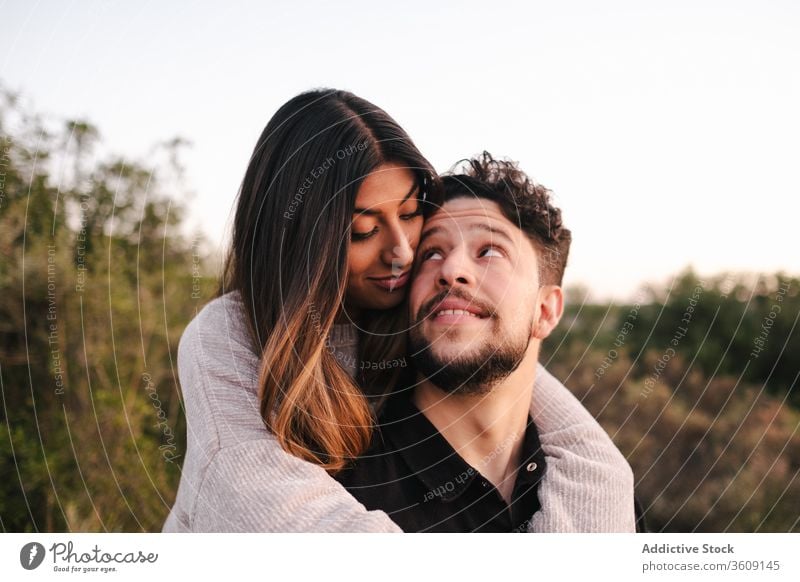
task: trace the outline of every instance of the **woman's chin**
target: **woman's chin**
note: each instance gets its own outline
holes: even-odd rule
[[[402,303],[406,296],[405,291],[397,291],[392,294],[385,297],[380,298],[375,301],[375,306],[371,309],[391,309],[398,306]]]
[[[359,304],[361,309],[373,310],[387,310],[396,307],[402,303],[406,295],[405,289],[401,290],[397,290],[390,293],[383,293],[379,295],[370,295],[369,297],[365,297]]]

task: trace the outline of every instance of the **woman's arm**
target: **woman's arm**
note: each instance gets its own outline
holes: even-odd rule
[[[540,433],[540,440],[546,456],[546,469],[539,491],[542,509],[534,515],[528,530],[536,532],[635,532],[635,517],[633,491],[634,480],[630,465],[604,430],[569,390],[540,364],[538,367],[531,408],[532,417]]]
[[[257,389],[259,358],[248,348],[246,331],[242,323],[239,303],[230,295],[212,301],[186,328],[180,342],[178,364],[187,420],[187,448],[177,498],[162,531],[351,531],[370,532],[401,531],[383,512],[369,512],[323,469],[286,453],[266,429],[260,416]],[[633,479],[630,466],[598,423],[562,384],[539,365],[531,412],[539,430],[548,465],[539,492],[543,507],[532,519],[531,531],[633,531]]]
[[[260,415],[257,390],[259,358],[248,348],[246,331],[242,323],[240,305],[230,294],[211,302],[189,325],[182,336],[179,348],[178,365],[187,421],[187,449],[176,501],[162,531],[224,532],[401,532],[384,512],[368,511],[322,468],[287,454],[265,427]]]

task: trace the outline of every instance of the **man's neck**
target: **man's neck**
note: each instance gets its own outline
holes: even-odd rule
[[[487,394],[477,395],[448,394],[427,380],[420,382],[415,389],[412,397],[415,404],[465,461],[496,486],[506,501],[510,503],[522,450],[531,402],[539,350],[531,346],[520,366],[511,374],[494,386]]]

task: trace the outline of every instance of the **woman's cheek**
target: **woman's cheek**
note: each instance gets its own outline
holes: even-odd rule
[[[370,261],[370,245],[369,241],[359,241],[351,244],[348,264],[349,278],[356,278],[367,271]]]
[[[418,247],[419,241],[424,223],[424,218],[421,216],[413,220],[409,225],[409,231],[407,235],[410,245],[415,254]]]

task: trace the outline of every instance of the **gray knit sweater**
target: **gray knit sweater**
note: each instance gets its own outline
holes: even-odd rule
[[[368,511],[322,468],[286,453],[265,427],[260,415],[257,388],[259,358],[249,348],[242,307],[237,294],[228,294],[209,303],[186,328],[179,345],[178,365],[187,421],[187,448],[176,500],[163,528],[164,532],[394,532],[401,531],[383,511]],[[539,430],[542,446],[547,458],[547,469],[539,491],[542,508],[530,523],[530,532],[634,532],[633,475],[629,465],[602,428],[573,395],[540,365],[537,372],[531,412]],[[352,374],[358,340],[353,327],[338,324],[329,339],[338,359]]]

